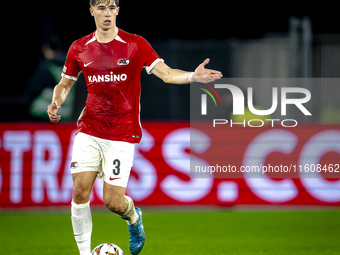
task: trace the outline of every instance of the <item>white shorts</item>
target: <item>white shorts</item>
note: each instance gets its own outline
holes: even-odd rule
[[[71,168],[71,174],[89,171],[93,171],[97,172],[97,178],[104,178],[105,182],[112,185],[126,188],[133,163],[134,155],[134,144],[120,141],[113,141],[99,138],[83,133],[78,133],[75,138],[73,148]]]

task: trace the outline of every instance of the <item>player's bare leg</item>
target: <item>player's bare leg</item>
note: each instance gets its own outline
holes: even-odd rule
[[[71,215],[72,223],[75,239],[77,243],[80,255],[91,255],[91,244],[92,224],[92,220],[90,208],[90,197],[94,182],[98,173],[89,171],[88,172],[84,172],[72,174],[73,180],[73,193],[71,211]]]
[[[128,208],[129,203],[128,202],[125,197],[125,194],[126,188],[121,187],[108,184],[108,183],[104,182],[103,191],[103,201],[106,207],[111,211],[120,215],[124,213]]]
[[[104,192],[103,199],[104,203],[108,209],[116,214],[127,222],[129,231],[129,246],[131,254],[135,255],[139,254],[143,247],[145,242],[145,236],[144,229],[142,221],[142,213],[140,209],[134,207],[134,204],[131,198],[125,195],[126,188],[116,186],[108,184],[104,181]]]

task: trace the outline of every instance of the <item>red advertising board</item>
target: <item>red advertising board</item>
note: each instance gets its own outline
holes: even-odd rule
[[[137,204],[152,205],[174,205],[179,204],[222,205],[251,204],[320,205],[340,205],[340,181],[336,173],[340,172],[340,125],[299,124],[296,128],[250,128],[238,127],[228,128],[225,136],[221,141],[228,144],[221,157],[225,161],[218,161],[213,157],[222,153],[208,146],[203,151],[198,147],[190,146],[190,132],[210,140],[219,131],[207,132],[203,130],[190,129],[190,123],[168,122],[143,122],[143,141],[135,146],[135,159],[127,190],[128,195],[132,197]],[[72,178],[70,174],[70,168],[73,140],[75,136],[75,124],[18,124],[0,124],[0,208],[13,207],[70,205],[72,192]],[[255,178],[245,171],[239,176],[210,174],[209,178],[193,178],[190,174],[190,153],[204,165],[220,166],[224,164],[239,169],[249,167],[255,162],[268,166],[277,164],[298,169],[292,175],[273,179],[274,176],[268,173],[259,178]],[[91,204],[102,204],[102,180],[96,180],[91,199]],[[329,175],[319,169],[326,169],[335,174]],[[299,167],[307,168],[306,171],[299,171]],[[268,144],[268,139],[276,142]],[[311,176],[306,176],[307,171]]]

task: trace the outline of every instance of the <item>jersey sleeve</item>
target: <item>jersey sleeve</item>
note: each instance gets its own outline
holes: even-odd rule
[[[66,60],[61,76],[71,80],[77,81],[78,75],[81,70],[80,69],[77,61],[76,60],[75,54],[76,52],[74,43],[73,43],[68,51]]]
[[[147,73],[151,75],[151,71],[155,66],[158,62],[164,62],[164,60],[160,58],[153,48],[151,46],[143,37],[139,37],[138,47],[139,53],[139,59],[142,65],[146,70]]]

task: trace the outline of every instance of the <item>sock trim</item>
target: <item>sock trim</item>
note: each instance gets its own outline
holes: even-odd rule
[[[125,215],[130,213],[130,211],[134,208],[134,204],[132,199],[128,196],[125,195],[125,197],[128,201],[128,207],[126,211],[121,215],[124,216],[125,216]]]
[[[77,204],[72,200],[71,204],[74,208],[78,209],[82,209],[88,207],[90,205],[90,201],[86,202],[88,203],[81,204]]]
[[[128,200],[129,204],[127,209],[123,214],[119,215],[118,216],[123,219],[129,224],[127,225],[133,225],[137,223],[138,223],[139,219],[139,215],[136,213],[134,203],[132,199],[130,197],[126,196],[124,197]]]

